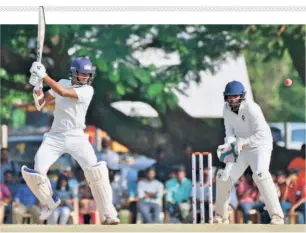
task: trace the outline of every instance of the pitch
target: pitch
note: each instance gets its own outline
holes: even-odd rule
[[[223,224],[214,225],[206,224],[140,224],[123,224],[115,226],[93,225],[26,225],[0,225],[0,232],[305,232],[306,228],[306,225],[273,225],[251,224],[253,225],[245,224],[229,224],[231,225]]]

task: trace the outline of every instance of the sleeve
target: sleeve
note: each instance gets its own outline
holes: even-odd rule
[[[157,195],[156,193],[156,198],[162,198],[163,196],[164,191],[164,187],[162,183],[160,182],[158,182],[159,185],[158,186]]]
[[[128,193],[129,197],[133,197],[133,199],[136,195],[137,190],[136,189],[136,184],[133,182],[129,182],[128,180]]]
[[[144,191],[143,182],[139,182],[138,185],[137,189],[138,197],[138,198],[142,199],[144,196],[145,192]]]
[[[49,89],[48,93],[52,96],[55,97],[56,97],[56,93],[53,89]],[[62,85],[62,80],[64,79],[61,79],[57,82]]]
[[[52,89],[49,89],[48,93],[52,96],[55,97],[56,96],[56,92]]]
[[[92,98],[93,94],[93,88],[90,86],[86,86],[82,87],[74,88],[74,89],[77,93],[79,102],[90,102]]]
[[[229,123],[227,114],[226,113],[226,106],[224,106],[223,113],[224,122],[225,128],[225,135],[224,142],[227,143],[231,143],[235,141],[236,139],[233,128],[230,123]]]
[[[10,198],[11,197],[11,193],[8,187],[6,186],[8,185],[3,185],[1,188],[3,189],[1,190],[3,194],[6,198]]]
[[[256,145],[257,142],[265,139],[269,129],[267,126],[267,124],[264,116],[261,109],[256,103],[251,103],[253,104],[249,104],[248,108],[250,121],[251,121],[251,126],[253,134],[249,137],[245,139],[245,142],[246,146],[251,146]]]

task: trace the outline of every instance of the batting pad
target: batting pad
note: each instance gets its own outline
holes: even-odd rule
[[[230,177],[225,171],[220,169],[217,174],[216,183],[216,196],[215,211],[216,215],[220,215],[223,219],[227,220],[228,218],[228,211],[230,194],[232,189],[232,182]]]
[[[84,169],[84,173],[87,180],[91,189],[91,191],[96,203],[101,221],[104,221],[105,217],[109,216],[113,217],[117,217],[117,212],[113,205],[112,196],[112,190],[110,184],[109,177],[109,173],[105,162],[101,161],[97,165],[88,167]]]
[[[21,170],[23,178],[27,184],[31,191],[32,191],[42,204],[47,205],[49,209],[55,209],[60,203],[60,199],[54,195],[51,187],[49,179],[45,176],[32,169],[27,168],[26,166],[22,166]]]
[[[253,174],[253,178],[259,190],[259,191],[263,198],[267,209],[270,216],[271,217],[274,215],[278,215],[279,217],[284,218],[284,215],[282,209],[280,205],[278,196],[276,188],[270,173],[269,171],[264,171],[266,172],[257,172]]]

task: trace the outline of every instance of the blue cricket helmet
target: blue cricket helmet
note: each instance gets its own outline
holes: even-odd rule
[[[72,79],[76,78],[78,79],[78,73],[81,73],[90,74],[90,76],[87,83],[89,86],[92,82],[94,77],[95,71],[95,69],[91,61],[87,58],[83,57],[79,57],[75,59],[74,59],[70,67],[70,75]],[[82,83],[78,80],[78,84],[83,85],[85,85]]]
[[[228,103],[232,110],[233,111],[238,111],[240,106],[241,102],[245,100],[245,96],[246,92],[244,87],[242,83],[238,81],[232,81],[227,84],[223,93],[224,97],[224,100]],[[227,97],[230,96],[240,96],[240,97],[239,101],[235,103],[235,102],[232,101],[234,100],[228,101]]]
[[[238,81],[231,81],[233,82],[229,82],[226,86],[223,94],[225,96],[223,97],[234,95],[243,95],[243,98],[246,93],[245,89],[242,83]]]

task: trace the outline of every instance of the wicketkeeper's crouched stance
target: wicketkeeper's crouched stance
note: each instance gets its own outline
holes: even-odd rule
[[[40,219],[44,220],[48,218],[52,212],[61,202],[53,193],[47,173],[51,165],[64,153],[68,153],[79,163],[83,170],[90,187],[97,206],[102,224],[119,224],[119,220],[115,209],[112,202],[112,192],[109,180],[108,170],[105,162],[101,162],[97,163],[97,159],[93,149],[88,139],[88,135],[84,134],[86,112],[93,96],[93,89],[90,85],[93,79],[94,69],[90,60],[82,57],[74,60],[70,68],[71,80],[66,79],[62,79],[58,82],[53,81],[46,73],[45,67],[40,62],[34,62],[30,70],[31,74],[30,83],[34,86],[33,95],[36,107],[40,111],[43,106],[50,101],[55,100],[54,120],[50,131],[44,135],[44,139],[35,157],[35,161],[34,170],[30,169],[25,166],[22,167],[22,176],[31,190],[36,196],[42,204]],[[44,94],[42,91],[42,82],[44,81],[52,88]]]
[[[263,199],[271,219],[271,224],[284,224],[284,216],[279,201],[276,188],[270,173],[269,168],[273,143],[271,131],[259,106],[255,103],[251,101],[245,100],[245,96],[246,92],[243,85],[240,82],[234,81],[227,84],[224,92],[225,104],[223,113],[226,135],[225,144],[218,147],[217,153],[220,160],[226,163],[225,169],[218,171],[216,180],[216,197],[215,214],[214,223],[228,223],[228,203],[233,184],[237,181],[244,172],[249,165],[253,172],[253,178]]]

